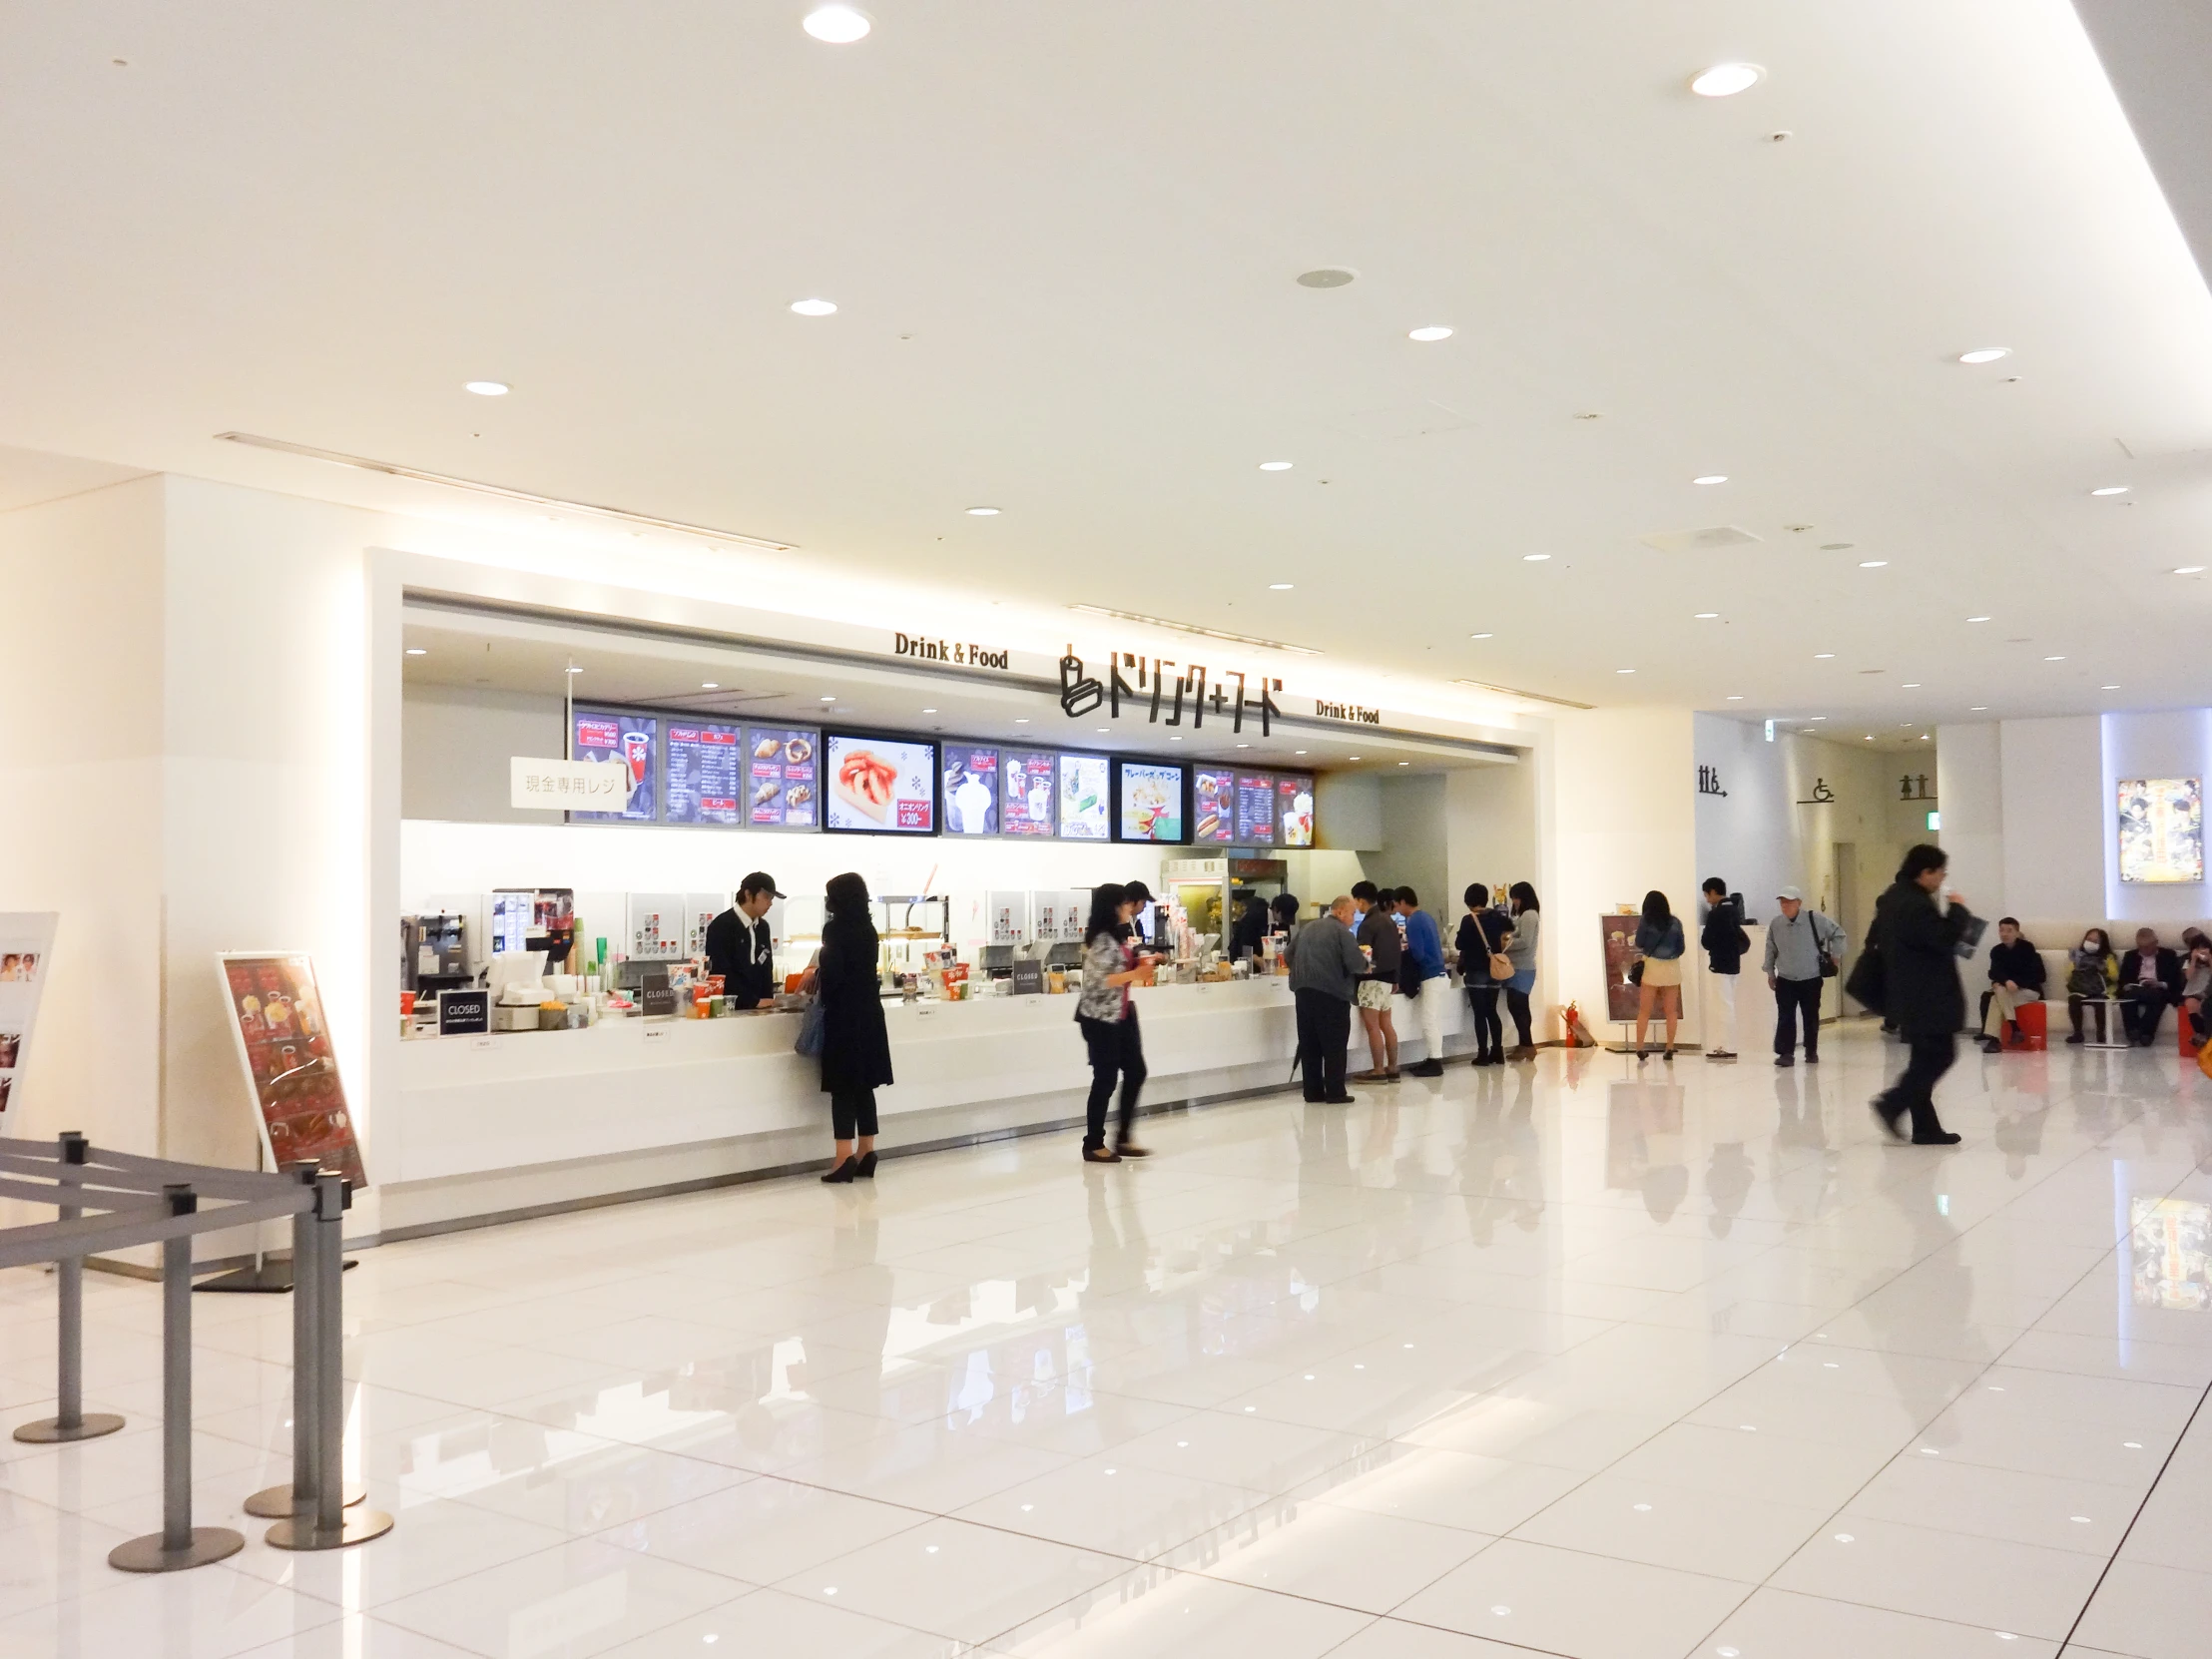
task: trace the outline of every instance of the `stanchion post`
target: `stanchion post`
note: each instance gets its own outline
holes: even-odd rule
[[[315,1460],[319,1443],[316,1425],[321,1396],[315,1381],[320,1358],[317,1308],[322,1283],[314,1265],[320,1241],[313,1204],[293,1215],[290,1272],[293,1299],[292,1342],[292,1481],[256,1491],[245,1500],[246,1513],[271,1520],[313,1512]],[[314,1160],[287,1162],[282,1173],[313,1194],[319,1167]],[[358,1495],[349,1493],[347,1501],[359,1501]]]
[[[163,1398],[164,1522],[162,1532],[129,1540],[110,1551],[109,1564],[126,1571],[157,1572],[193,1567],[224,1559],[243,1548],[243,1535],[228,1528],[194,1528],[192,1521],[192,1388],[191,1296],[192,1236],[184,1234],[163,1240]],[[179,1218],[197,1213],[197,1196],[188,1184],[168,1184],[162,1189],[170,1216]]]
[[[118,1431],[125,1423],[122,1415],[95,1412],[88,1418],[82,1410],[83,1257],[66,1255],[57,1261],[58,1318],[57,1415],[16,1427],[13,1438],[29,1443],[59,1443],[91,1438]],[[56,1180],[64,1195],[57,1205],[60,1221],[80,1220],[84,1210],[72,1194],[83,1185],[82,1171],[89,1160],[89,1143],[81,1132],[69,1131],[59,1135]]]

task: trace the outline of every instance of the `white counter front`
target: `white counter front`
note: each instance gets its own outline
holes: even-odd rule
[[[396,1089],[379,1100],[373,1151],[381,1190],[381,1236],[390,1237],[802,1165],[829,1156],[829,1114],[816,1063],[792,1051],[799,1016],[770,1013],[711,1020],[608,1020],[586,1030],[416,1040],[398,1045]],[[1071,994],[884,1005],[896,1084],[877,1093],[886,1150],[1026,1130],[1081,1119],[1090,1076]],[[1296,1047],[1293,997],[1283,979],[1142,988],[1135,993],[1149,1071],[1145,1106],[1177,1105],[1288,1085]],[[1400,998],[1395,1019],[1403,1046],[1418,1051],[1418,1014]],[[1464,999],[1454,990],[1445,1017],[1446,1047],[1464,1026]],[[1365,1063],[1356,1015],[1352,1066]]]

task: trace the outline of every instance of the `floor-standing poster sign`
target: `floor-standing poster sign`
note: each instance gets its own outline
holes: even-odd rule
[[[0,913],[0,1136],[10,1135],[21,1114],[15,1098],[26,1065],[41,993],[49,973],[58,921],[57,912]]]
[[[271,1168],[307,1159],[317,1160],[325,1171],[341,1174],[351,1189],[366,1186],[365,1171],[331,1047],[326,1016],[317,991],[310,959],[305,954],[224,953],[219,958],[240,1055],[248,1075]]]

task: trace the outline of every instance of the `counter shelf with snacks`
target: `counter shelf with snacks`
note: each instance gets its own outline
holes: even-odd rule
[[[447,1037],[399,1046],[396,1083],[377,1129],[383,1237],[396,1238],[492,1219],[814,1166],[827,1154],[830,1121],[816,1062],[793,1052],[798,1015],[765,1011],[719,1019],[605,1019],[588,1028],[509,1036]],[[885,1150],[996,1137],[1080,1122],[1089,1075],[1072,994],[890,1003],[884,1008],[897,1084],[879,1093]],[[1143,1098],[1153,1108],[1288,1090],[1296,1044],[1293,997],[1283,977],[1147,987],[1135,991],[1150,1075]],[[1446,1007],[1447,1048],[1463,1029],[1464,999],[1453,992]],[[1356,1020],[1352,1069],[1367,1063]],[[1418,1031],[1417,1016],[1402,1008],[1399,1031]],[[1281,1093],[1286,1110],[1300,1110],[1296,1092]]]

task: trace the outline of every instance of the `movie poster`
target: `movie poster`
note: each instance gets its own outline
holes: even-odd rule
[[[2122,779],[2117,784],[2119,863],[2120,878],[2125,883],[2165,884],[2197,883],[2203,881],[2203,856],[2201,779]]]
[[[0,913],[0,1138],[15,1132],[11,1126],[20,1119],[19,1087],[27,1063],[39,1001],[50,970],[58,913],[52,912]]]
[[[365,1173],[309,958],[304,955],[226,954],[218,957],[237,1039],[274,1170],[294,1161],[316,1160],[326,1172],[342,1174],[350,1188],[365,1187]]]

